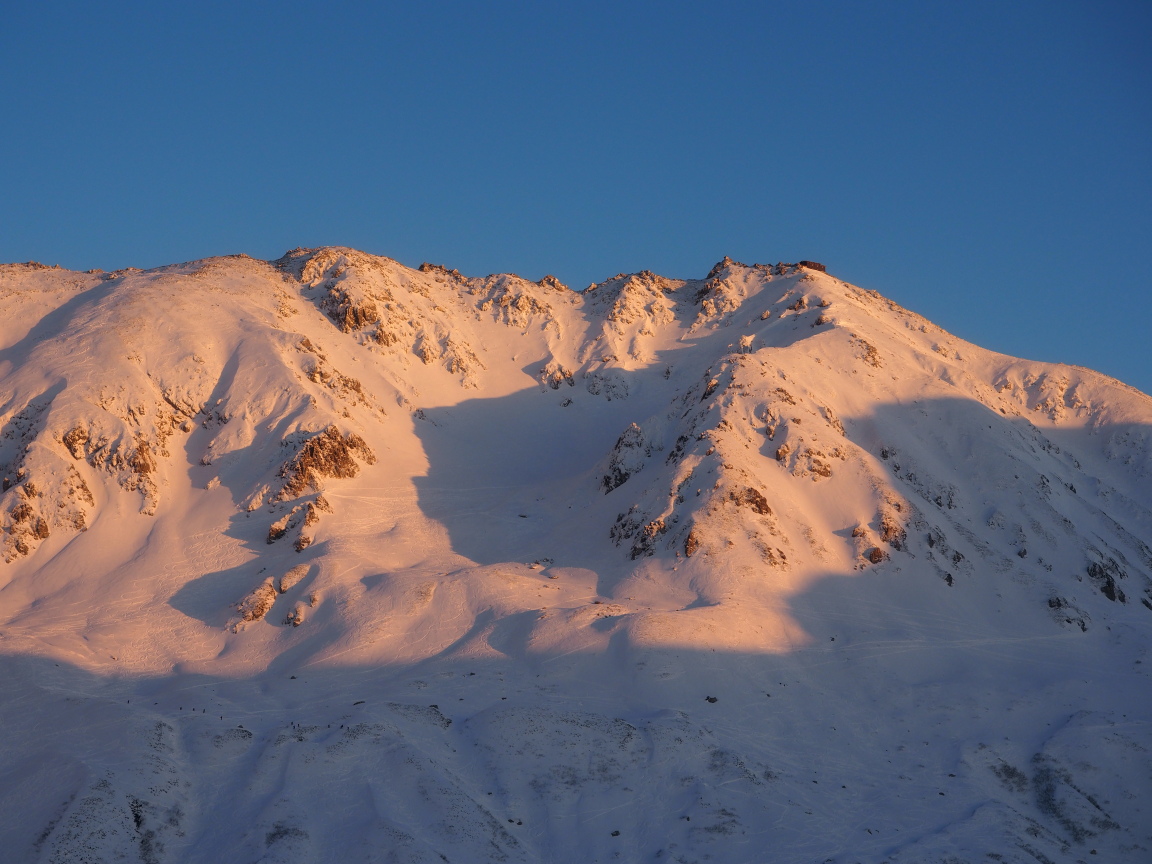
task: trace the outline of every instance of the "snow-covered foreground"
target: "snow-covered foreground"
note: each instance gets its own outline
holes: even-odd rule
[[[241,257],[114,274],[81,274],[26,265],[0,267],[0,465],[4,563],[0,565],[0,846],[7,861],[208,861],[1143,862],[1152,857],[1152,399],[1090,370],[1016,360],[964,343],[892,303],[807,266],[718,264],[704,281],[623,275],[577,295],[552,280],[470,279],[431,265],[416,271],[348,249],[296,250],[272,264]]]

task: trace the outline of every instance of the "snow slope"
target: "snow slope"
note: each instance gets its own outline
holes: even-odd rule
[[[1152,656],[1152,398],[1091,370],[1008,358],[961,341],[904,308],[808,265],[743,265],[725,258],[701,281],[625,273],[577,294],[553,279],[473,278],[430,264],[415,270],[343,247],[292,251],[273,263],[236,255],[145,271],[75,273],[33,264],[0,266],[0,673],[7,698],[0,702],[0,846],[7,860],[36,862],[395,861],[1031,862],[1146,861],[1152,856]]]

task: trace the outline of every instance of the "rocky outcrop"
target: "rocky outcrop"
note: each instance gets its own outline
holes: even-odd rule
[[[288,535],[293,531],[297,531],[294,547],[298,551],[302,551],[313,543],[313,534],[307,530],[319,522],[321,512],[331,512],[331,507],[323,496],[318,496],[313,500],[294,507],[270,526],[266,541],[271,544]]]
[[[370,447],[357,435],[351,432],[343,434],[333,425],[307,439],[295,455],[281,467],[278,475],[284,479],[284,484],[276,500],[280,501],[299,496],[308,491],[321,490],[324,477],[341,478],[356,477],[360,469],[359,460],[370,465],[375,463],[376,458]]]
[[[3,528],[4,556],[6,561],[10,561],[15,557],[29,554],[39,542],[49,537],[51,532],[49,523],[41,511],[40,493],[33,482],[29,481],[14,488],[14,504],[7,513]]]
[[[262,620],[271,609],[275,601],[277,594],[272,577],[268,577],[237,604],[236,610],[237,614],[229,623],[229,629],[237,633],[245,624]]]
[[[902,550],[907,540],[907,532],[901,520],[899,512],[894,505],[890,505],[879,513],[880,536],[882,540],[896,550]]]
[[[666,533],[670,522],[663,517],[651,520],[635,506],[627,513],[619,514],[609,532],[610,537],[618,547],[627,540],[632,540],[629,549],[629,557],[634,560],[643,557],[654,555],[659,538]],[[674,516],[671,521],[675,521]]]
[[[517,329],[526,330],[536,322],[544,322],[546,326],[553,325],[555,318],[552,303],[538,295],[541,289],[556,290],[554,286],[560,283],[547,277],[539,283],[531,283],[508,273],[489,277],[471,289],[477,297],[477,310],[490,315],[497,321]]]
[[[607,469],[601,480],[601,485],[606,494],[622,485],[634,474],[643,469],[647,457],[651,453],[645,442],[643,431],[636,423],[632,423],[619,438],[611,454]]]
[[[307,576],[310,569],[310,565],[304,564],[294,566],[280,578],[277,588],[279,593],[285,593],[298,584]]]
[[[1087,567],[1087,574],[1090,580],[1105,597],[1114,602],[1126,602],[1127,598],[1124,591],[1118,584],[1119,580],[1126,578],[1127,574],[1114,558],[1106,557],[1104,560],[1090,563]]]
[[[320,303],[321,308],[343,332],[347,333],[370,326],[379,322],[380,316],[375,303],[369,299],[356,299],[347,291],[333,285]]]
[[[305,620],[307,607],[302,603],[297,603],[294,607],[288,614],[285,619],[284,623],[289,626],[296,627],[300,626]]]
[[[537,375],[543,387],[547,387],[553,390],[557,390],[564,384],[571,386],[575,384],[573,372],[558,362],[553,360],[543,366]]]
[[[729,500],[739,507],[747,507],[757,514],[766,515],[771,515],[772,511],[764,495],[759,491],[751,487],[745,487],[738,490],[729,491]]]

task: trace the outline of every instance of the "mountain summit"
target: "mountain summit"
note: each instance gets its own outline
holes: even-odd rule
[[[724,258],[700,281],[625,273],[576,293],[549,276],[537,283],[506,274],[477,278],[334,247],[294,250],[271,263],[238,255],[146,270],[78,273],[32,264],[0,266],[0,589],[4,748],[0,843],[26,861],[986,861],[1144,861],[1152,852],[1149,655],[1152,618],[1152,398],[1092,370],[1009,358],[964,342],[882,296],[841,281],[814,262],[749,266]]]

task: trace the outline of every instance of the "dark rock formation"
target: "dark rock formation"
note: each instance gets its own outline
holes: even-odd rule
[[[296,455],[281,468],[279,475],[286,480],[278,501],[297,496],[310,489],[319,489],[322,477],[348,478],[357,476],[359,469],[357,457],[368,464],[374,464],[377,458],[363,439],[353,433],[343,434],[333,425],[307,440]]]

